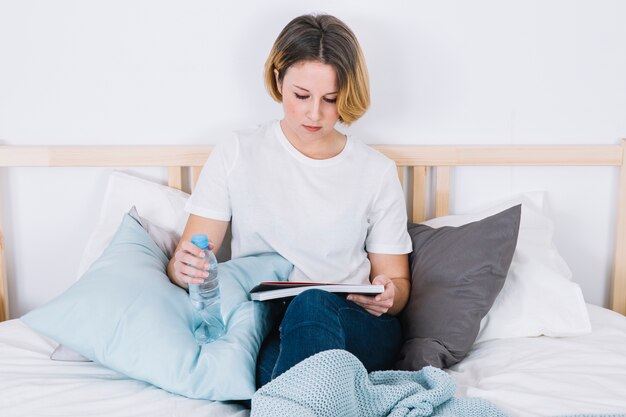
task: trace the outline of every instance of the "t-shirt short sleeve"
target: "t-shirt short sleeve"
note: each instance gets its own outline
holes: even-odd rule
[[[228,180],[229,174],[237,160],[238,152],[238,139],[234,137],[228,140],[218,143],[212,151],[203,168],[197,182],[193,192],[186,204],[185,210],[191,214],[222,221],[229,221],[232,215],[231,204],[228,186]]]
[[[412,249],[411,241],[407,231],[407,222],[406,205],[403,191],[394,164],[391,160],[383,175],[376,194],[373,200],[371,209],[368,218],[368,232],[366,240],[366,250],[370,253],[393,254],[403,254],[410,253]]]

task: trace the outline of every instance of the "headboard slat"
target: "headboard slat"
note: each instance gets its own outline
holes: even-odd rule
[[[9,306],[8,287],[6,277],[5,248],[5,241],[0,222],[0,322],[4,321],[9,319]]]
[[[438,166],[436,169],[436,173],[435,216],[438,217],[449,215],[449,204],[450,182],[450,167],[446,166]]]
[[[183,168],[178,166],[179,167],[168,167],[168,186],[182,191],[183,186],[182,182],[183,174]]]
[[[426,220],[427,189],[427,178],[428,168],[425,166],[417,166],[413,168],[413,178],[412,201],[412,216],[411,221],[415,223],[419,223]]]
[[[626,315],[626,138],[622,142],[622,161],[620,173],[618,201],[617,213],[614,264],[611,295],[611,309],[620,313]]]

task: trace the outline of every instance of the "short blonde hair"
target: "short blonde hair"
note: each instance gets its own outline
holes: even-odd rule
[[[338,89],[337,106],[340,121],[348,125],[360,118],[367,110],[370,104],[369,78],[363,54],[357,39],[353,32],[340,20],[330,15],[304,15],[295,18],[285,26],[275,41],[265,65],[265,83],[269,93],[276,102],[282,102],[282,94],[278,87],[275,72],[278,71],[278,80],[282,81],[287,69],[298,62],[307,61],[316,61],[333,66],[337,74]]]

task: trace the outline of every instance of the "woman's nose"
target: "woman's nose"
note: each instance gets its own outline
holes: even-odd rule
[[[317,121],[321,118],[320,107],[319,102],[312,100],[308,109],[308,115],[307,113],[308,118],[312,121]]]

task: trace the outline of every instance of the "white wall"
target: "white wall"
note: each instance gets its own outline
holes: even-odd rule
[[[435,144],[617,143],[626,136],[626,2],[617,1],[494,1],[402,1],[366,2],[358,0],[302,2],[280,1],[70,1],[0,0],[0,144],[20,145],[101,144],[211,144],[231,130],[281,116],[281,108],[266,95],[262,82],[262,66],[277,32],[294,16],[311,11],[325,11],[344,19],[358,35],[368,61],[372,85],[373,104],[368,114],[348,130],[370,143]],[[81,251],[94,225],[108,171],[101,169],[22,169],[0,170],[0,187],[10,196],[2,201],[10,278],[11,316],[16,317],[52,298],[73,282]],[[529,168],[488,170],[467,168],[468,178],[453,180],[459,195],[452,203],[453,209],[462,212],[504,195],[535,189],[548,190],[556,227],[556,244],[570,265],[589,302],[606,306],[613,228],[616,174],[611,168],[554,170]],[[164,172],[144,169],[140,175],[162,180]]]

